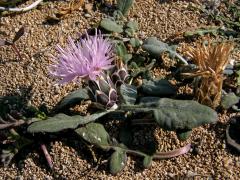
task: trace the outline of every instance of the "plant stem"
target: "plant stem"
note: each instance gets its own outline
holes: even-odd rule
[[[42,150],[47,161],[48,165],[50,168],[51,170],[53,167],[53,165],[52,160],[50,154],[49,154],[45,144],[41,144],[40,146]]]
[[[37,1],[26,7],[22,8],[12,8],[4,7],[0,7],[0,11],[4,11],[15,12],[25,12],[30,10],[34,8],[42,2],[44,0],[37,0]]]
[[[171,158],[187,153],[191,148],[191,144],[189,144],[181,148],[177,149],[167,152],[157,152],[151,156],[153,156],[153,159],[164,159]],[[141,156],[146,156],[148,155],[142,152],[133,150],[125,149],[127,152],[128,153]]]
[[[0,124],[0,130],[3,129],[5,129],[15,127],[22,126],[20,125],[27,123],[25,121],[20,119],[21,120],[18,120],[15,122],[10,123],[5,121],[2,121],[1,119],[0,123],[1,122],[4,124]]]
[[[152,111],[148,108],[144,107],[141,105],[121,105],[120,107],[120,111],[128,111],[143,112],[147,112]]]
[[[135,119],[131,120],[131,125],[151,125],[156,124],[156,120],[155,122],[154,119]]]
[[[152,156],[154,160],[155,159],[163,159],[172,158],[177,156],[182,155],[188,152],[191,148],[191,144],[187,144],[187,145],[181,148],[177,149],[167,152],[157,152],[154,154],[149,156]],[[109,145],[105,146],[104,147],[112,149],[120,148],[128,153],[131,154],[144,157],[149,155],[144,153],[140,151],[133,150],[119,146],[114,146],[110,145],[108,146]]]
[[[24,60],[23,59],[18,49],[15,45],[16,44],[12,44],[11,46],[13,50],[17,55],[20,59],[20,60]]]
[[[167,152],[158,152],[153,155],[153,158],[156,159],[163,159],[170,158],[185,154],[186,153],[191,149],[191,144],[187,144],[187,145],[181,148],[177,149]]]

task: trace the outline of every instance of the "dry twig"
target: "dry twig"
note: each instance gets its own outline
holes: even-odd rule
[[[25,12],[30,10],[34,8],[42,2],[44,0],[37,0],[37,1],[26,7],[22,8],[14,8],[4,7],[0,7],[0,11],[16,12]]]

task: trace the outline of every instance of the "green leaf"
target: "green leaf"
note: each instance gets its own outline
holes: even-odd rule
[[[119,107],[123,110],[125,110],[152,112],[154,118],[160,127],[166,130],[190,130],[193,128],[200,126],[204,124],[212,123],[216,122],[218,118],[217,114],[214,110],[207,106],[198,103],[198,102],[190,100],[177,100],[166,98],[160,98],[160,100],[152,102],[148,102],[142,103],[139,105],[123,106]]]
[[[86,124],[90,122],[94,121],[99,118],[103,116],[108,113],[106,110],[105,112],[97,113],[93,114],[89,116],[83,116],[77,115],[73,116],[69,116],[65,114],[60,113],[52,117],[50,117],[46,120],[38,121],[33,123],[28,127],[27,131],[31,133],[48,132],[58,132],[67,129],[74,129],[78,127],[80,125]]]
[[[116,52],[118,56],[122,57],[128,53],[127,50],[127,49],[123,42],[120,42],[116,44]]]
[[[167,96],[174,95],[176,94],[176,90],[167,80],[163,79],[159,80],[148,80],[150,81],[143,80],[143,84],[140,88],[140,92],[141,92],[146,95],[153,96]]]
[[[188,64],[186,60],[180,55],[176,52],[176,46],[170,46],[167,44],[161,41],[157,40],[157,38],[155,37],[149,37],[144,43],[142,47],[143,49],[153,56],[159,58],[162,53],[167,52],[169,53],[170,57],[174,58],[175,56],[185,64]]]
[[[86,88],[83,88],[76,90],[70,93],[65,97],[63,99],[57,106],[56,109],[58,111],[64,109],[82,101],[82,100],[86,100],[90,99],[89,93],[87,89]]]
[[[126,24],[126,29],[124,30],[127,35],[131,37],[133,37],[136,32],[137,30],[138,32],[138,23],[135,21],[131,21]]]
[[[240,70],[239,70],[235,73],[237,73],[237,84],[239,87],[240,83]]]
[[[163,127],[168,130],[185,129],[191,129],[200,126],[204,124],[212,123],[217,121],[217,114],[214,110],[207,106],[198,103],[198,102],[190,100],[175,100],[166,98],[162,98],[157,104],[157,108],[153,110],[154,115],[155,119],[160,127]]]
[[[116,151],[111,155],[110,162],[110,170],[111,174],[115,175],[119,172],[122,171],[125,166],[127,162],[127,155],[125,150],[124,152],[124,150],[120,148],[116,148]]]
[[[129,54],[126,47],[123,42],[119,42],[121,43],[117,43],[116,46],[116,54],[123,60],[126,65],[128,61],[132,58],[132,54]]]
[[[128,61],[132,59],[132,54],[127,54],[123,56],[122,60],[123,60],[126,65]]]
[[[132,38],[130,39],[130,43],[135,49],[135,47],[139,47],[141,45],[141,41],[137,38]]]
[[[157,40],[157,38],[155,37],[151,37],[149,38],[145,41],[143,45],[143,49],[147,51],[152,55],[156,57],[158,57],[164,52],[169,52],[171,56],[173,56],[174,57],[176,53],[176,47],[174,46],[170,46],[167,44],[161,41]]]
[[[117,20],[120,20],[124,18],[124,16],[120,10],[114,10],[113,15],[112,17]]]
[[[208,28],[201,28],[194,31],[187,31],[182,35],[186,37],[198,36],[202,36],[206,34],[211,34],[215,36],[219,33],[219,27],[215,28],[217,27],[212,27]]]
[[[145,168],[149,168],[151,166],[153,157],[151,156],[145,155],[143,161],[143,167]]]
[[[158,97],[152,96],[148,96],[146,97],[142,97],[139,99],[139,103],[140,105],[143,104],[151,102],[152,103],[156,103],[162,98]]]
[[[100,22],[100,27],[101,27],[106,30],[112,32],[120,33],[123,32],[123,27],[120,25],[119,25],[114,21],[110,19],[106,19],[108,18],[104,19]]]
[[[14,157],[18,152],[18,149],[11,148],[9,149],[2,149],[1,152],[0,156],[1,164],[5,165],[3,166],[6,167],[11,163],[11,162]]]
[[[177,138],[178,136],[179,140],[183,141],[187,140],[190,136],[192,132],[191,130],[185,130],[187,131],[183,130],[177,130],[176,132],[177,134]]]
[[[134,30],[130,28],[127,28],[124,30],[126,34],[130,37],[133,37],[135,32]]]
[[[138,23],[135,21],[130,21],[126,24],[126,28],[127,27],[131,29],[135,32],[138,30]]]
[[[102,124],[96,123],[90,123],[83,127],[79,128],[75,130],[76,133],[86,141],[99,147],[103,149],[108,150],[109,149],[110,137],[109,135]]]
[[[120,10],[124,16],[127,15],[128,12],[132,6],[134,2],[134,0],[117,0],[117,6],[118,10]]]
[[[223,96],[221,101],[221,105],[224,109],[228,109],[232,106],[238,103],[240,98],[240,97],[236,96],[235,93],[232,92],[232,93],[227,94]]]
[[[128,105],[131,104],[135,104],[137,96],[137,89],[136,87],[132,85],[122,84],[120,88],[120,91],[121,103],[128,104]]]
[[[156,62],[156,61],[157,60],[153,59],[150,64],[147,65],[143,67],[139,67],[136,63],[137,62],[131,62],[129,66],[129,68],[133,69],[132,70],[131,75],[133,78],[138,76],[138,75],[142,74],[142,75],[145,79],[149,79],[151,78],[151,74],[150,71],[153,67]]]

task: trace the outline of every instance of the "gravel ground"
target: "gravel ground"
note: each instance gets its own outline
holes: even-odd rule
[[[186,142],[180,142],[174,132],[166,132],[158,128],[150,127],[139,128],[134,135],[135,139],[134,141],[135,145],[142,145],[149,140],[157,142],[159,151],[166,151],[181,147],[189,142],[196,144],[197,149],[193,152],[179,157],[167,160],[154,161],[151,168],[143,170],[141,166],[141,158],[128,157],[128,164],[120,174],[113,176],[109,173],[107,163],[103,161],[101,166],[97,166],[92,159],[90,153],[85,151],[79,144],[76,149],[67,145],[67,139],[62,141],[55,141],[48,145],[47,147],[53,159],[54,167],[53,173],[49,171],[41,154],[34,152],[28,154],[26,158],[22,161],[7,168],[0,168],[0,179],[179,179],[184,178],[205,179],[209,178],[218,179],[239,179],[240,175],[240,157],[226,145],[225,138],[225,130],[229,117],[235,114],[219,114],[219,122],[215,125],[201,127],[194,129],[191,138]],[[70,35],[75,38],[82,32],[99,22],[102,17],[107,15],[105,10],[95,10],[91,11],[86,14],[86,10],[82,9],[73,12],[62,19],[60,23],[52,25],[46,23],[46,17],[51,16],[56,12],[59,7],[67,6],[70,1],[46,1],[36,9],[26,13],[9,16],[0,17],[0,38],[13,38],[15,32],[23,25],[27,27],[28,33],[16,44],[24,58],[21,60],[13,53],[10,47],[0,47],[0,95],[16,94],[21,95],[26,95],[30,98],[28,103],[37,106],[43,103],[51,108],[57,103],[67,94],[81,85],[73,83],[63,86],[54,85],[53,79],[49,78],[47,69],[51,61],[50,54],[55,54],[55,45],[58,44],[64,45],[67,38]],[[208,22],[197,13],[188,9],[189,1],[171,1],[162,2],[155,0],[136,0],[136,4],[129,17],[139,22],[142,38],[149,36],[155,36],[163,40],[171,39],[173,36],[190,29],[208,25]],[[154,75],[157,76],[167,74],[164,70],[154,70]]]

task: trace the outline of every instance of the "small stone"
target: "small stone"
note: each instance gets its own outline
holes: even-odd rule
[[[225,168],[230,168],[232,161],[232,160],[227,157],[223,159],[223,163]]]
[[[87,13],[83,15],[85,16],[83,17],[89,18],[93,17],[89,14]]]

